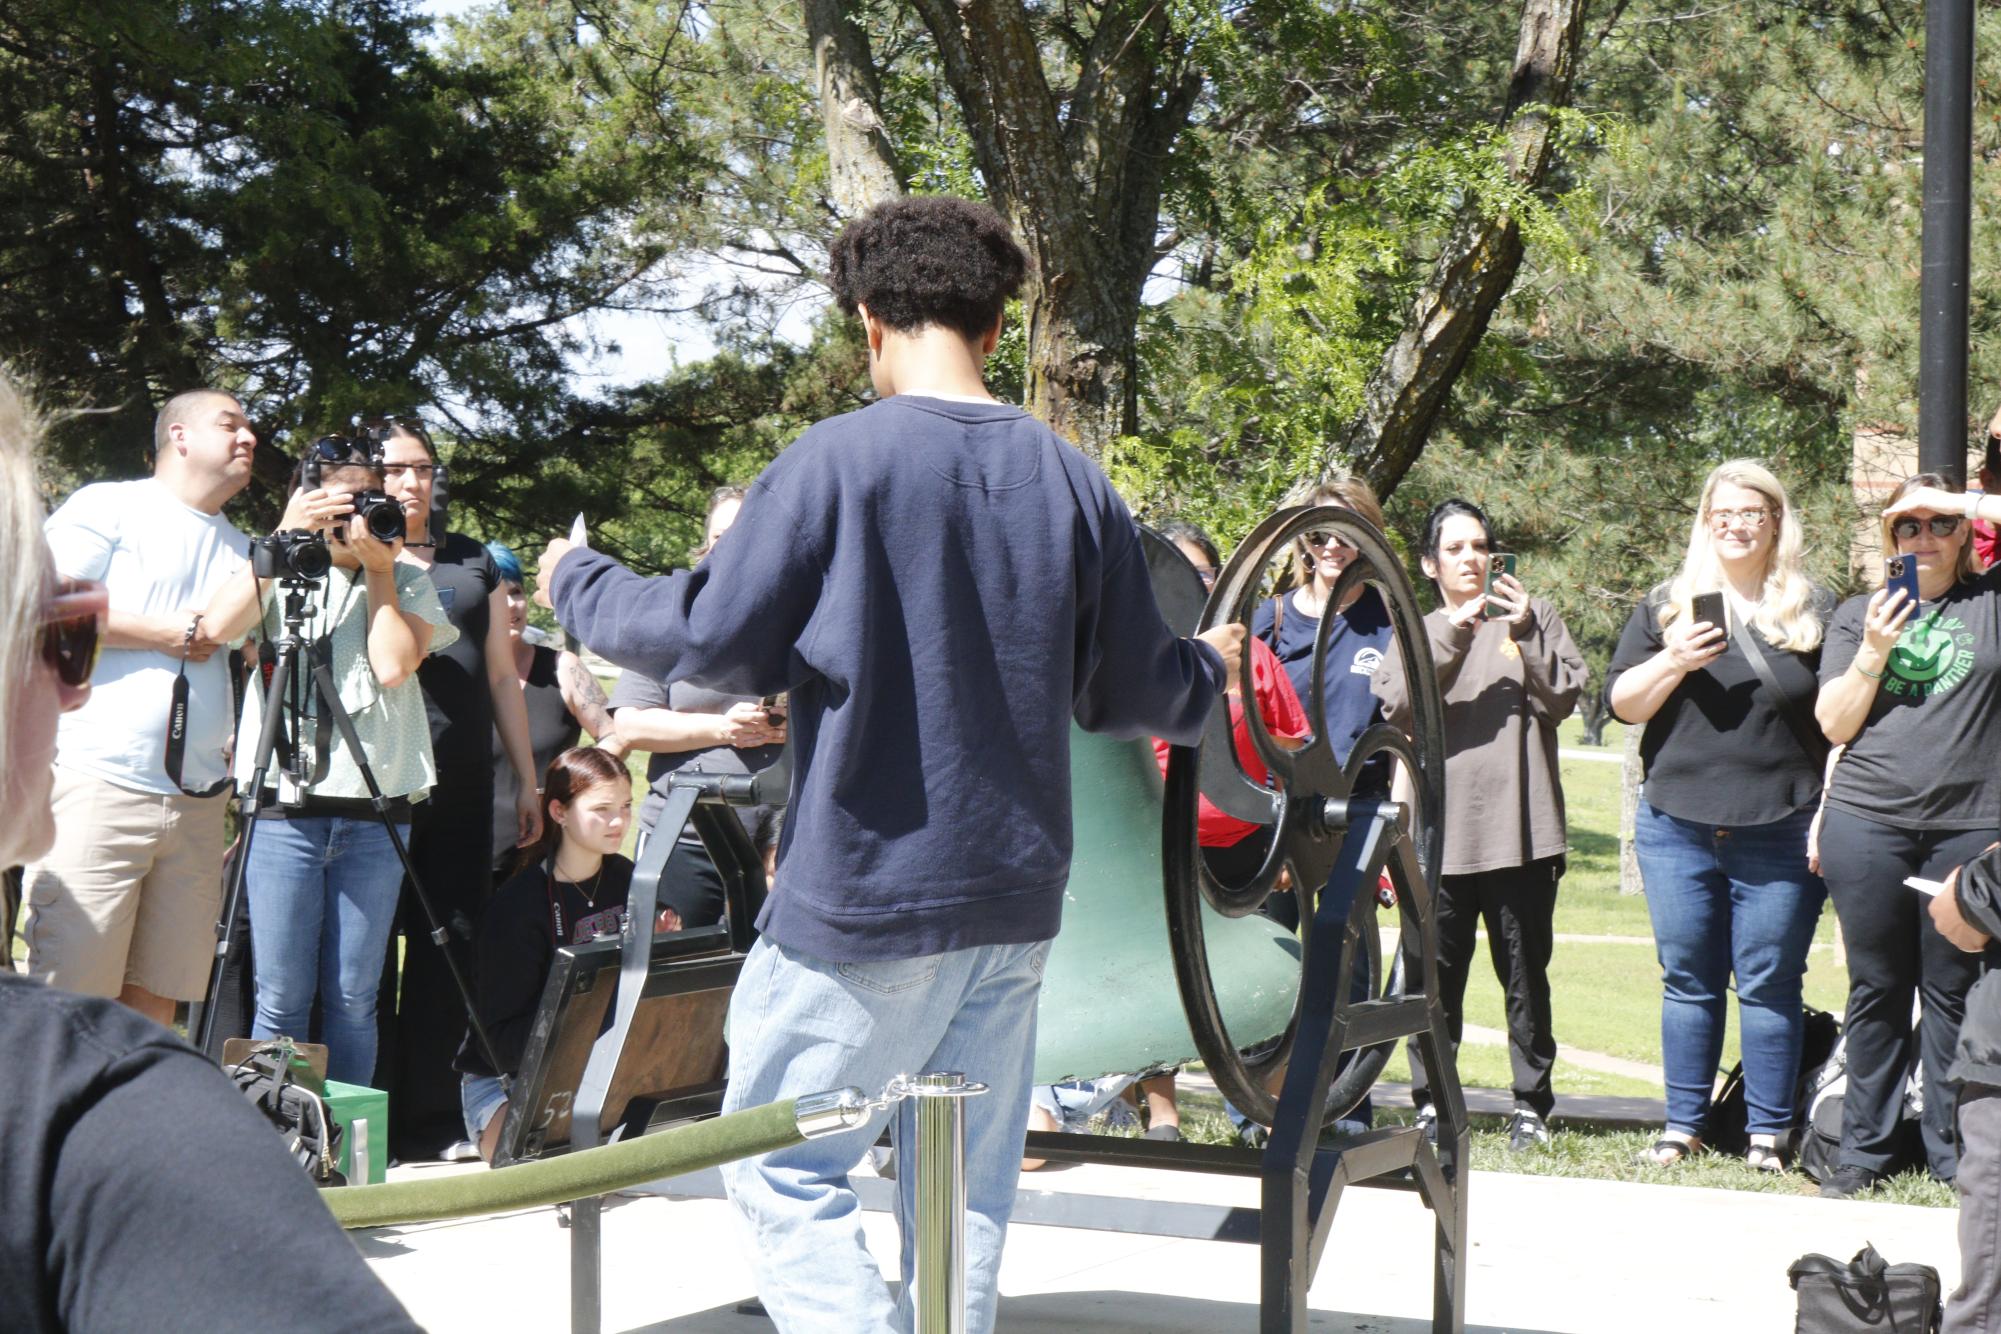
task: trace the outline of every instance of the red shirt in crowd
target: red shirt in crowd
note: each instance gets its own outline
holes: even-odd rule
[[[1252,687],[1261,717],[1271,735],[1297,739],[1308,735],[1311,726],[1290,679],[1273,651],[1263,640],[1253,636],[1247,640],[1251,669]],[[1239,842],[1263,826],[1225,814],[1205,796],[1200,799],[1198,817],[1198,843],[1205,847],[1228,847]],[[1241,695],[1234,692],[1228,697],[1235,746],[1244,772],[1254,782],[1262,784],[1268,779],[1268,770],[1254,746]],[[1170,747],[1167,741],[1155,737],[1154,746],[1163,774],[1167,765]]]

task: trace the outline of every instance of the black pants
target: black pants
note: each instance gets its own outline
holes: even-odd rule
[[[382,1034],[375,1079],[389,1095],[392,1155],[411,1162],[434,1158],[446,1147],[465,1138],[459,1074],[452,1063],[468,1029],[465,1006],[442,951],[431,939],[431,921],[411,886],[405,883],[397,927],[405,943],[400,985],[396,967],[396,935],[392,935],[378,1011]],[[428,799],[414,806],[410,848],[413,866],[449,935],[448,944],[470,983],[474,966],[473,940],[491,887],[493,792],[492,770],[485,765],[441,770]]]
[[[1442,877],[1435,911],[1441,996],[1455,1059],[1463,1030],[1465,994],[1480,925],[1485,922],[1492,965],[1504,991],[1515,1104],[1547,1118],[1553,1108],[1552,1073],[1556,1050],[1552,1027],[1548,966],[1553,952],[1553,916],[1557,890],[1565,865],[1561,856],[1475,874]],[[1421,1107],[1430,1102],[1429,1081],[1417,1043],[1409,1043],[1414,1103]],[[1421,978],[1421,965],[1412,960],[1407,975]]]
[[[1969,991],[1979,974],[1982,956],[1963,953],[1940,935],[1930,920],[1927,897],[1901,883],[1910,875],[1939,880],[2000,837],[2001,830],[1908,830],[1829,808],[1824,818],[1819,845],[1825,880],[1841,926],[1850,979],[1845,1023],[1847,1084],[1842,1108],[1843,1130],[1840,1163],[1884,1173],[1896,1166],[1895,1142],[1913,1039],[1911,1017],[1914,994],[1923,1000],[1917,1040],[1925,1083],[1922,1132],[1929,1169],[1942,1181],[1957,1175],[1958,1157],[1951,1132],[1954,1092],[1947,1079]]]

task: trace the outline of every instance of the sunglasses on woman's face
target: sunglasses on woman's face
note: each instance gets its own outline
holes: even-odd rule
[[[108,609],[108,595],[103,585],[83,580],[61,579],[44,608],[39,631],[39,649],[44,660],[63,684],[76,689],[89,683],[99,649],[99,616]]]
[[[1913,517],[1900,518],[1893,521],[1891,528],[1893,536],[1899,540],[1915,539],[1923,528],[1928,528],[1932,536],[1944,538],[1952,535],[1962,523],[1962,515],[1934,515],[1924,520]]]

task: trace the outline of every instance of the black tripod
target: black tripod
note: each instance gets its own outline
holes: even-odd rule
[[[465,1009],[473,1041],[491,1070],[502,1069],[478,1015],[472,992],[458,960],[448,946],[449,936],[410,860],[406,844],[390,814],[391,800],[381,791],[349,714],[340,700],[327,662],[316,660],[303,633],[309,595],[318,581],[284,576],[283,633],[275,644],[275,666],[269,678],[248,797],[238,809],[242,834],[216,933],[218,941],[195,1044],[211,1054],[218,1000],[242,906],[245,875],[268,775],[287,714],[292,722],[291,765],[295,779],[305,787],[303,727],[309,690],[318,699],[321,720],[329,719],[354,758],[376,812],[431,926],[430,938],[442,952]]]

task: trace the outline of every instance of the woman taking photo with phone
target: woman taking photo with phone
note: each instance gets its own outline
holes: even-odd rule
[[[1547,972],[1553,948],[1553,912],[1568,845],[1555,729],[1575,708],[1586,678],[1586,667],[1558,612],[1545,600],[1531,598],[1515,573],[1488,574],[1493,559],[1491,526],[1480,507],[1456,497],[1437,504],[1427,517],[1420,543],[1422,569],[1438,589],[1443,605],[1424,618],[1445,710],[1446,810],[1444,854],[1436,910],[1440,995],[1455,1049],[1463,1026],[1465,991],[1479,927],[1485,921],[1492,964],[1505,993],[1515,1106],[1509,1125],[1509,1147],[1516,1152],[1548,1143],[1555,1053]],[[1391,723],[1408,730],[1412,719],[1399,646],[1393,645],[1373,684]],[[1413,1100],[1427,1132],[1436,1124],[1422,1062],[1414,1042],[1410,1047]]]
[[[1895,1143],[1911,1049],[1912,994],[1923,999],[1918,1039],[1925,1085],[1921,1131],[1931,1174],[1949,1182],[1957,1173],[1952,1090],[1947,1078],[1968,992],[1982,967],[1982,957],[1957,950],[1932,924],[1924,894],[1903,884],[1908,876],[1939,881],[2001,836],[2001,686],[2001,569],[1974,575],[1969,520],[2001,518],[2001,497],[1969,496],[1937,474],[1918,474],[1897,487],[1880,520],[1886,564],[1915,565],[1917,600],[1887,587],[1842,603],[1828,630],[1816,714],[1826,738],[1847,748],[1831,773],[1819,846],[1821,864],[1847,947],[1850,984],[1845,1027],[1848,1078],[1838,1167],[1820,1189],[1823,1196],[1850,1197],[1872,1188],[1896,1166]]]
[[[1704,483],[1680,573],[1645,596],[1630,617],[1607,672],[1607,698],[1615,717],[1645,728],[1640,744],[1644,781],[1633,833],[1663,981],[1661,1029],[1668,1125],[1643,1158],[1668,1167],[1700,1151],[1710,1130],[1711,1092],[1723,1049],[1731,977],[1738,994],[1751,1166],[1782,1171],[1780,1136],[1791,1127],[1803,1030],[1802,979],[1826,889],[1808,866],[1808,840],[1828,747],[1814,720],[1822,640],[1834,598],[1806,580],[1803,529],[1778,479],[1756,462],[1736,459],[1714,469]]]

